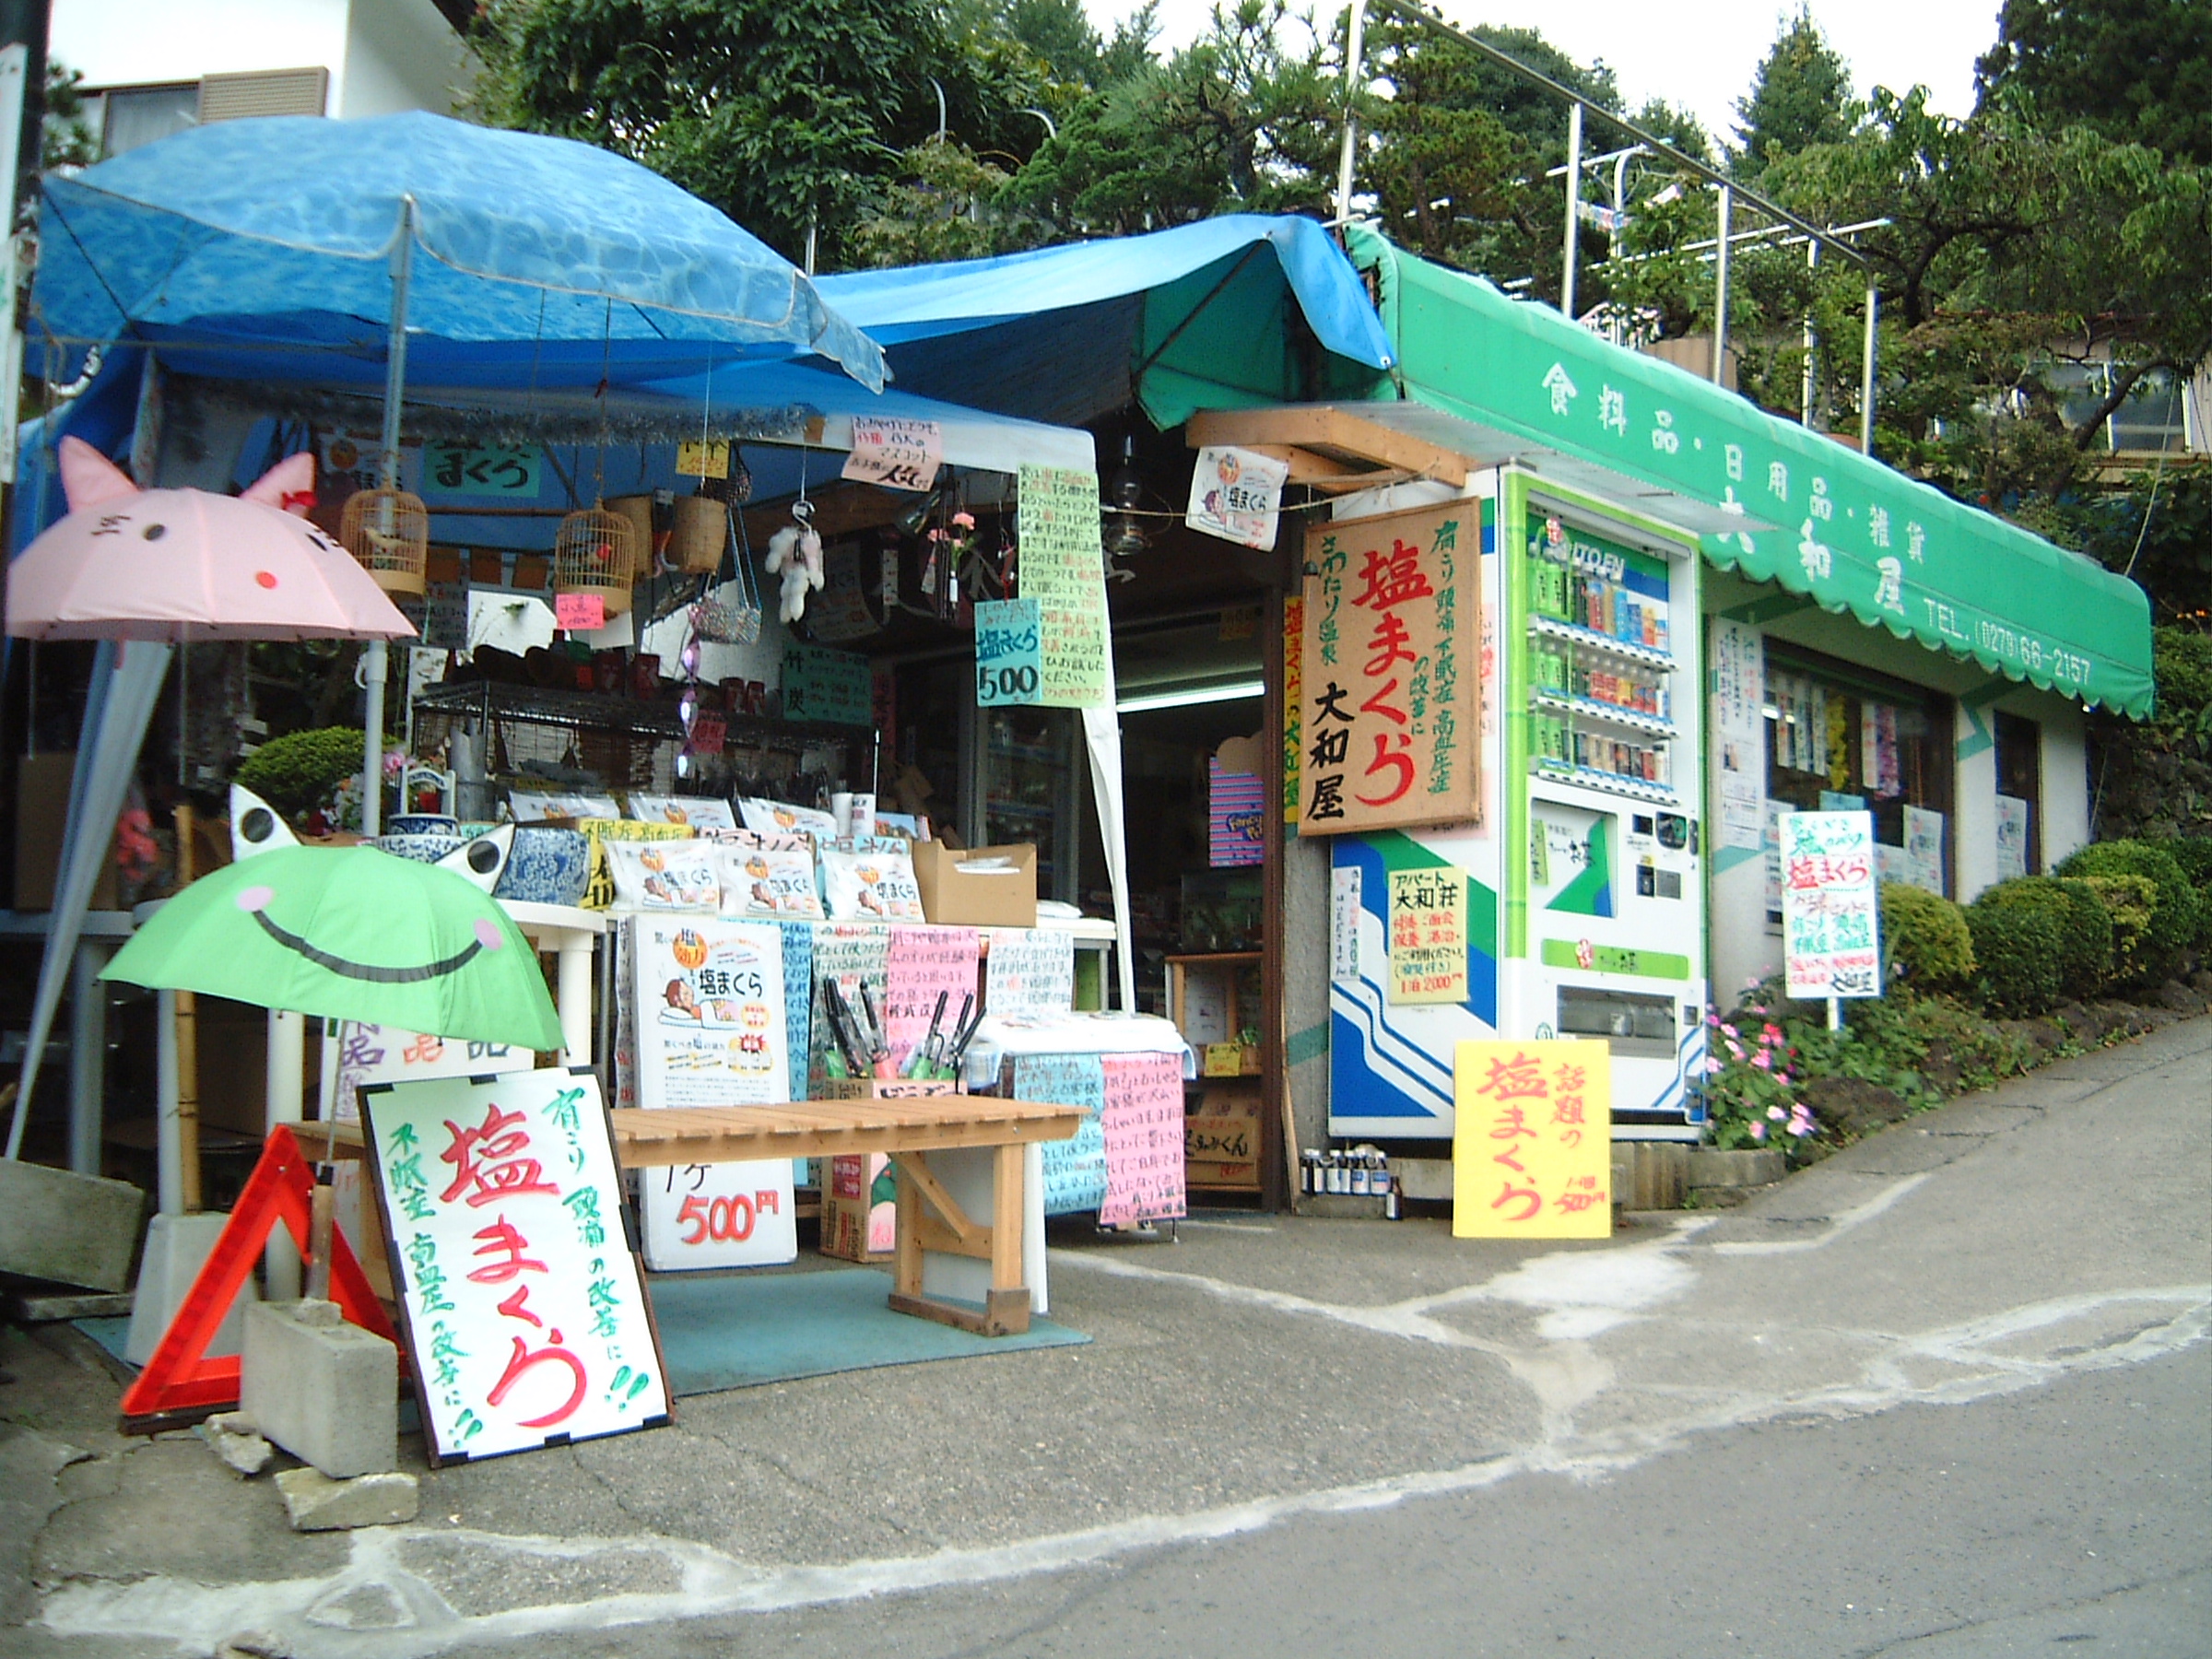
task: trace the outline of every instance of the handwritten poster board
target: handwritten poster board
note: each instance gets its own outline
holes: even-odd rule
[[[620,1178],[597,1081],[587,1067],[524,1072],[490,1079],[449,1078],[370,1087],[361,1095],[404,1328],[432,1466],[666,1424],[672,1403],[640,1268],[625,1240]]]
[[[867,725],[873,719],[873,688],[868,659],[861,654],[794,642],[786,646],[781,681],[783,716],[794,721]]]
[[[1757,851],[1761,843],[1767,758],[1763,635],[1751,627],[1722,618],[1712,620],[1712,711],[1719,818],[1716,839],[1721,848]]]
[[[789,1014],[782,983],[783,940],[777,924],[723,922],[711,917],[636,918],[631,958],[635,978],[639,1105],[647,1108],[747,1105],[789,1100]],[[639,1185],[645,1262],[657,1271],[754,1265],[793,1260],[797,1251],[792,1161],[779,1159],[658,1169],[642,1172]]]
[[[541,452],[536,445],[481,444],[431,441],[424,443],[422,482],[425,493],[444,496],[535,501],[540,488]]]
[[[1094,1054],[1018,1056],[1013,1062],[1013,1094],[1016,1099],[1083,1107],[1086,1113],[1073,1138],[1041,1143],[1045,1213],[1053,1216],[1100,1210],[1108,1194],[1108,1164],[1102,1117],[1105,1101],[1105,1077],[1101,1057]]]
[[[1072,1010],[1074,989],[1074,937],[1068,933],[1053,929],[994,928],[988,930],[989,948],[984,966],[984,1008],[995,1017],[1033,1013],[1065,1013]]]
[[[1876,855],[1872,815],[1865,811],[1789,812],[1780,818],[1782,890],[1787,994],[1794,998],[1852,998],[1881,995]]]
[[[1306,577],[1299,702],[1303,747],[1297,821],[1301,833],[1330,834],[1477,819],[1478,688],[1473,664],[1479,638],[1478,528],[1471,502],[1454,502],[1408,512],[1316,524],[1308,532]]]
[[[1041,686],[1041,622],[1040,602],[1032,596],[977,603],[974,606],[978,706],[986,707],[1038,702]]]
[[[1995,796],[1995,829],[1996,871],[1999,881],[2027,876],[2030,804],[2027,799],[2000,794]],[[1908,845],[1911,846],[1911,818],[1908,815]],[[1905,809],[1909,816],[1916,809],[1909,807]]]
[[[1464,871],[1452,867],[1391,871],[1389,875],[1389,1001],[1394,1004],[1453,1004],[1465,1002],[1469,996],[1467,888]]]
[[[1610,1046],[1601,1040],[1531,1041],[1465,1041],[1455,1044],[1453,1233],[1455,1238],[1606,1238],[1611,1232]]]
[[[1285,835],[1296,835],[1301,790],[1303,742],[1302,711],[1305,601],[1299,595],[1284,599],[1283,683],[1282,805]]]
[[[979,988],[980,942],[976,929],[952,926],[900,926],[889,930],[881,1011],[892,1060],[902,1072],[911,1054],[927,1035],[940,995],[945,998],[943,1016],[936,1028],[948,1048],[966,999],[972,999]]]
[[[1108,1226],[1181,1217],[1186,1213],[1183,1156],[1185,1134],[1181,1061],[1176,1055],[1137,1053],[1100,1055],[1104,1090],[1101,1118],[1107,1171],[1107,1193],[1100,1206],[1100,1222]]]
[[[1018,515],[1018,576],[1021,596],[1038,603],[1041,632],[1041,685],[1036,701],[1049,707],[1094,707],[1106,702],[1110,680],[1100,499],[1095,473],[1023,465],[1019,471]]]

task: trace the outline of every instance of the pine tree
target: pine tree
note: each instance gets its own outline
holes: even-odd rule
[[[1829,42],[1806,8],[1786,24],[1754,76],[1749,96],[1737,101],[1738,171],[1753,179],[1778,159],[1820,144],[1840,142],[1850,135],[1863,109],[1853,98],[1849,65]]]

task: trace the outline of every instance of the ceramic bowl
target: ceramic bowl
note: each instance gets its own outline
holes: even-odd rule
[[[443,833],[396,831],[375,838],[374,844],[386,853],[427,864],[433,864],[459,850],[467,843],[456,833]]]
[[[590,842],[582,831],[549,826],[521,825],[516,828],[512,854],[495,889],[496,897],[524,902],[573,906],[580,904],[586,889],[590,872]]]
[[[452,816],[412,814],[393,816],[384,821],[382,829],[386,834],[395,836],[416,836],[429,835],[458,836],[461,832],[458,821]]]

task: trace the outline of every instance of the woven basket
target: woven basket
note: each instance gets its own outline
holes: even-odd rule
[[[428,510],[422,500],[412,493],[390,488],[355,492],[343,505],[339,540],[385,592],[416,596],[425,594],[429,523]]]
[[[729,534],[729,511],[725,502],[705,495],[678,496],[675,502],[675,531],[665,558],[669,569],[688,574],[710,574],[721,569]]]
[[[556,593],[599,595],[608,617],[627,612],[631,606],[631,590],[639,573],[639,545],[632,521],[623,515],[597,507],[569,513],[560,523],[554,548],[554,589]]]

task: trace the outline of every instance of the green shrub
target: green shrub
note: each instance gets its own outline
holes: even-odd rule
[[[2062,931],[2050,916],[2030,906],[1974,906],[1966,912],[1977,966],[1975,986],[1977,999],[1992,1013],[2018,1018],[2042,1014],[2055,1005],[2064,989]]]
[[[2033,876],[2009,880],[1985,890],[1969,908],[1970,928],[1976,911],[2003,909],[2030,912],[2047,919],[2057,930],[2060,943],[2061,994],[2077,1000],[2091,1000],[2103,993],[2113,971],[2113,922],[2100,896],[2084,881]],[[1980,934],[1976,933],[1976,953],[1981,956]]]
[[[2088,877],[2124,876],[2144,878],[2151,884],[2148,924],[2139,944],[2126,962],[2128,982],[2134,987],[2154,986],[2181,971],[2186,953],[2195,945],[2200,921],[2200,904],[2196,888],[2167,847],[2136,840],[2093,843],[2077,851],[2058,866],[2058,875]]]
[[[1889,977],[1924,991],[1961,990],[1971,985],[1974,963],[1972,939],[1960,906],[1941,896],[1907,883],[1883,882],[1880,887],[1882,947],[1889,968]]]
[[[2113,937],[2112,979],[2115,985],[2130,985],[2142,982],[2155,894],[2155,885],[2143,877],[2116,875],[2084,877],[2081,883],[2094,893],[2111,919]]]
[[[263,745],[241,765],[234,780],[285,815],[299,817],[327,802],[340,781],[361,771],[365,736],[359,728],[329,727],[288,734]]]
[[[2183,836],[2159,843],[2179,863],[2196,888],[2199,915],[2195,947],[2200,953],[2212,954],[2212,836]]]

